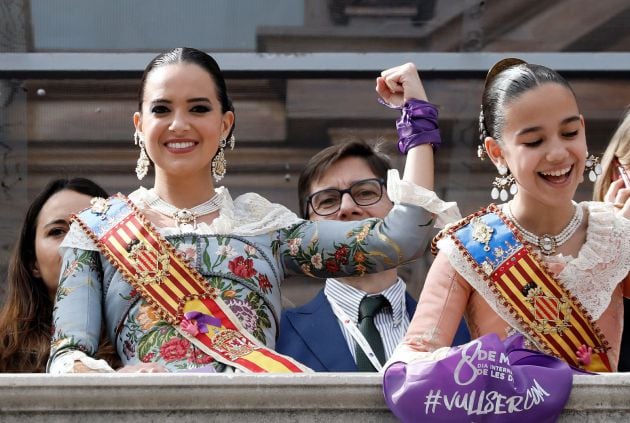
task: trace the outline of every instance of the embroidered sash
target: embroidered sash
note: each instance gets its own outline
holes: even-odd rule
[[[520,324],[520,330],[546,352],[563,359],[572,365],[596,372],[610,372],[611,368],[606,351],[610,348],[599,328],[577,298],[564,287],[561,281],[550,272],[545,264],[523,242],[517,230],[494,204],[468,217],[446,231],[451,237],[462,254],[489,286],[498,300]],[[586,353],[589,347],[593,349],[591,354]]]
[[[171,324],[185,337],[216,360],[247,372],[288,372],[292,373],[311,372],[307,367],[266,347],[243,327],[238,319],[220,297],[220,291],[212,287],[196,269],[188,265],[181,254],[165,239],[161,236],[128,199],[120,194],[108,199],[96,199],[91,207],[73,218],[96,243],[100,250],[161,318]]]

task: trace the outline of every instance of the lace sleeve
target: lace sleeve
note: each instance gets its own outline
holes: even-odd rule
[[[292,225],[298,224],[302,220],[294,213],[282,205],[272,203],[263,197],[255,193],[247,193],[238,197],[234,202],[234,234],[244,236],[255,236],[277,230]]]
[[[107,373],[115,372],[107,363],[106,361],[101,359],[97,360],[88,356],[84,353],[80,351],[72,351],[67,353],[58,355],[54,362],[50,366],[47,373],[54,374],[59,374],[76,373],[75,369],[75,365],[77,362],[81,363],[87,368],[96,372]]]
[[[616,215],[614,207],[610,204],[597,202],[584,202],[579,205],[587,208],[589,217],[586,242],[582,247],[577,258],[571,260],[558,276],[564,281],[566,287],[575,295],[596,320],[602,315],[610,303],[613,291],[627,277],[630,270],[630,220]]]
[[[60,245],[60,251],[62,256],[67,248],[76,248],[88,251],[98,251],[98,247],[81,228],[77,223],[72,223],[69,230],[64,239]]]
[[[416,362],[421,362],[425,361],[430,362],[434,362],[445,358],[452,351],[452,347],[448,346],[441,347],[431,351],[419,351],[413,348],[408,343],[399,343],[395,349],[390,358],[382,368],[386,369],[394,363],[400,362],[408,364]]]
[[[440,199],[435,192],[407,181],[401,180],[397,170],[393,169],[388,171],[388,188],[387,186],[388,195],[395,204],[411,204],[419,206],[436,215],[436,228],[442,228],[447,224],[459,220],[461,216],[456,202],[446,202]]]

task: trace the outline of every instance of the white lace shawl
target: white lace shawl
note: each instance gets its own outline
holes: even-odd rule
[[[571,256],[563,257],[567,264],[558,276],[568,290],[574,294],[595,320],[599,319],[610,303],[612,293],[617,286],[627,275],[630,270],[630,220],[615,215],[615,210],[611,204],[596,202],[583,202],[578,205],[583,208],[588,219],[586,240],[575,259]],[[515,321],[503,307],[499,305],[487,284],[474,269],[469,266],[465,258],[458,250],[450,238],[445,237],[438,242],[439,249],[448,255],[450,263],[471,286],[482,296],[493,309],[498,314],[513,327],[518,327]]]
[[[193,232],[199,235],[224,235],[229,234],[241,236],[256,236],[290,226],[301,221],[293,212],[281,205],[270,202],[263,197],[255,193],[246,193],[232,200],[227,188],[219,187],[215,191],[223,197],[223,205],[219,212],[219,216],[210,224],[200,222],[194,230],[191,225],[187,233]],[[388,172],[388,195],[395,204],[410,204],[422,207],[428,211],[436,214],[437,220],[436,227],[442,227],[447,223],[457,220],[460,216],[456,203],[441,201],[434,192],[406,181],[400,180],[397,170],[393,169]],[[96,245],[82,230],[77,224],[72,224],[70,229],[60,247],[63,253],[63,248],[79,248],[85,250],[98,251]],[[145,209],[146,203],[156,198],[154,190],[141,187],[127,197],[140,209]],[[161,227],[157,230],[164,236],[182,233],[178,227]]]

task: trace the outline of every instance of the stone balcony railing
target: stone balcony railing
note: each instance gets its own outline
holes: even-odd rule
[[[24,375],[8,374],[0,375],[0,421],[5,422],[145,422],[178,422],[207,421],[232,423],[239,422],[357,422],[364,423],[397,421],[384,404],[381,389],[381,377],[371,374],[360,374],[266,375],[181,374],[128,374],[55,376],[35,374]],[[575,376],[571,396],[560,420],[564,422],[618,422],[630,420],[630,374],[619,373],[593,376]]]

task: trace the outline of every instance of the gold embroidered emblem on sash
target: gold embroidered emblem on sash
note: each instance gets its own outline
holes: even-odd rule
[[[169,253],[164,249],[157,250],[150,245],[142,242],[136,242],[129,245],[129,254],[128,259],[133,266],[138,276],[139,281],[144,285],[148,284],[159,283],[169,274]]]
[[[534,324],[535,329],[545,334],[552,333],[562,334],[566,328],[570,326],[569,322],[571,315],[570,305],[568,299],[564,296],[558,299],[545,295],[541,287],[536,287],[529,290],[526,299],[530,306],[536,321]]]
[[[237,331],[230,329],[218,331],[212,339],[213,347],[219,352],[228,356],[233,361],[254,351],[255,345],[248,340]]]

